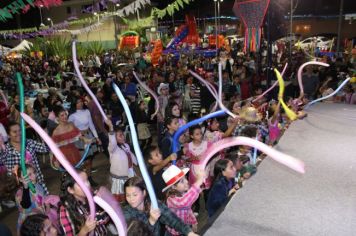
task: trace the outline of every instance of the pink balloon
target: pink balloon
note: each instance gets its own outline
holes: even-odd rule
[[[298,70],[298,81],[300,89],[300,96],[299,96],[300,98],[304,96],[304,88],[302,82],[302,73],[305,66],[312,65],[319,65],[327,67],[329,67],[329,64],[321,62],[313,61],[309,61],[311,62],[307,62],[301,65]]]
[[[268,89],[263,93],[253,100],[252,103],[260,99],[266,94],[270,91],[276,86],[277,86],[278,82],[278,81],[277,79],[274,84]],[[288,63],[286,63],[282,72],[281,74],[282,78],[284,74],[288,65]]]
[[[152,114],[151,119],[155,116],[156,116],[159,111],[159,101],[157,96],[155,92],[150,89],[149,86],[148,86],[142,81],[141,81],[135,72],[134,70],[133,73],[133,74],[136,79],[142,87],[146,89],[154,98],[156,103],[156,110],[154,114]]]
[[[127,234],[127,227],[126,222],[119,203],[118,202],[113,196],[111,192],[104,187],[101,187],[98,192],[94,198],[95,203],[96,203],[104,210],[108,213],[115,225],[120,236],[126,236]]]
[[[2,90],[0,90],[0,94],[4,103],[5,103],[6,108],[9,108],[8,103],[8,101],[5,95]]]
[[[222,110],[226,111],[227,114],[234,118],[238,118],[238,116],[234,114],[229,110],[225,106],[222,102],[222,65],[220,62],[218,67],[219,73],[219,86],[218,97],[218,101],[219,105]]]
[[[188,71],[196,78],[204,84],[205,84],[205,85],[216,100],[216,102],[211,112],[217,111],[216,110],[218,105],[219,97],[218,99],[218,94],[215,88],[212,84],[208,82],[196,73],[190,70]]]
[[[104,120],[106,120],[108,119],[101,106],[96,97],[90,89],[87,84],[83,77],[79,68],[79,67],[76,54],[76,43],[74,40],[72,46],[72,51],[74,67],[78,77],[81,82],[82,85],[91,97],[97,106]]]
[[[265,144],[254,139],[239,136],[239,137],[226,138],[219,141],[215,143],[211,146],[208,149],[205,153],[205,158],[201,164],[202,167],[205,168],[209,160],[217,153],[222,150],[232,146],[239,145],[244,145],[253,147],[263,152],[276,161],[300,173],[305,173],[304,163],[301,161],[293,157],[286,154],[280,152],[272,148]]]
[[[53,154],[57,159],[60,163],[75,180],[83,191],[87,198],[89,204],[90,212],[90,217],[95,220],[95,206],[94,202],[93,197],[90,190],[80,177],[76,171],[72,166],[67,160],[66,158],[54,142],[44,130],[30,117],[24,113],[21,113],[22,118],[37,132],[50,148]]]

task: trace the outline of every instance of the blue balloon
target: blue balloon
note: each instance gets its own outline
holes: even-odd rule
[[[196,125],[205,121],[212,118],[224,115],[226,114],[226,112],[222,110],[211,113],[200,118],[192,121],[179,128],[175,133],[173,137],[172,147],[172,151],[173,153],[177,153],[179,149],[179,137],[184,133],[186,129],[190,128],[192,126]],[[176,162],[174,160],[173,162],[174,166]]]
[[[91,144],[88,144],[85,149],[84,153],[80,161],[74,166],[76,169],[80,168],[83,163],[86,159],[87,156],[90,149]],[[66,170],[62,168],[57,169],[62,172],[65,172]]]
[[[139,145],[138,140],[136,129],[132,116],[130,109],[123,95],[118,86],[114,83],[112,85],[114,90],[118,97],[124,109],[129,125],[131,133],[133,146],[136,156],[141,172],[143,178],[145,182],[147,189],[147,191],[151,200],[152,207],[155,209],[158,209],[158,204],[156,195],[149,175],[146,166],[141,150]]]
[[[253,163],[251,164],[256,165],[257,153],[257,149],[255,146],[253,156]],[[256,139],[258,142],[258,135],[256,135]]]
[[[342,84],[332,93],[326,96],[319,98],[308,103],[305,107],[305,109],[308,109],[312,104],[313,106],[313,104],[318,102],[329,98],[333,96],[341,90],[349,81],[350,79],[351,81],[351,77],[348,77],[348,78],[344,80]]]

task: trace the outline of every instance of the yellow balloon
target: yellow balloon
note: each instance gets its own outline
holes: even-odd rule
[[[350,81],[350,83],[356,83],[356,77],[352,77]]]
[[[279,100],[282,106],[290,120],[292,120],[292,121],[297,119],[297,115],[290,109],[288,107],[285,103],[283,99],[283,96],[285,88],[284,81],[280,73],[277,69],[274,69],[274,71],[276,74],[278,80],[279,86],[278,100]]]

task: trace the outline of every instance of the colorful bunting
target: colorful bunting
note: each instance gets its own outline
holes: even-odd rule
[[[25,13],[29,10],[31,6],[34,7],[44,7],[48,8],[54,6],[58,6],[62,4],[62,0],[15,0],[15,1],[0,9],[0,20],[4,22],[8,20],[9,19],[13,19],[13,15],[21,12]]]

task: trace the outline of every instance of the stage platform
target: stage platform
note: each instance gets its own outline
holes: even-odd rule
[[[257,174],[249,180],[243,188],[237,192],[213,224],[204,235],[211,236],[247,235],[252,236],[266,235],[271,236],[281,235],[286,236],[315,236],[342,235],[349,236],[356,235],[356,106],[339,104],[323,104],[319,103],[311,107],[308,111],[308,117],[303,120],[299,120],[293,123],[283,136],[276,148],[281,151],[304,161],[306,166],[306,173],[301,175],[277,163],[268,157],[260,164]]]

